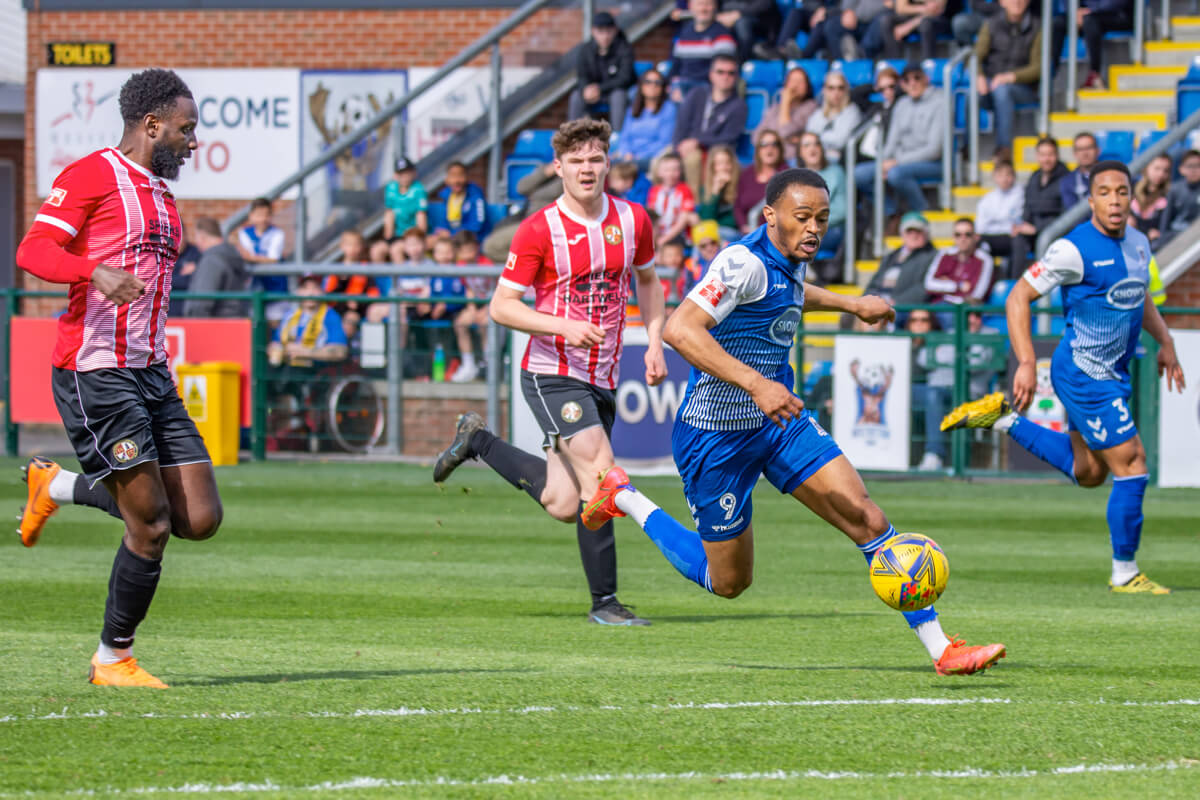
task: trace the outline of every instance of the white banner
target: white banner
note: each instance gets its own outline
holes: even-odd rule
[[[418,97],[408,109],[406,124],[407,136],[406,154],[415,161],[420,160],[463,128],[484,114],[490,102],[490,67],[462,67],[455,70],[436,84],[431,90]],[[537,67],[503,67],[501,71],[501,97],[505,97],[541,72]],[[413,67],[408,70],[409,84],[415,87],[435,73],[436,67]]]
[[[1171,330],[1178,356],[1182,366],[1187,387],[1183,393],[1168,392],[1165,380],[1160,383],[1159,426],[1158,485],[1165,487],[1200,487],[1200,330]]]
[[[833,375],[834,438],[848,459],[859,469],[908,470],[910,455],[910,371],[912,346],[909,337],[855,336],[839,336],[835,339]]]
[[[294,69],[182,69],[177,71],[193,93],[199,109],[198,139],[200,147],[184,167],[173,191],[181,199],[208,198],[248,199],[261,195],[300,167],[300,124],[299,71]],[[37,193],[43,197],[49,194],[54,179],[70,163],[98,149],[119,144],[123,128],[117,100],[121,86],[136,69],[43,68],[37,72],[35,133]]]

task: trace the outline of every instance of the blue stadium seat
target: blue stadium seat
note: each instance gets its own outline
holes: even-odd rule
[[[749,60],[742,65],[742,77],[748,87],[765,89],[767,97],[782,85],[784,72],[782,61],[763,61]]]
[[[831,69],[842,72],[852,88],[862,85],[873,83],[873,63],[868,59],[859,59],[861,60],[847,61],[837,60],[832,63]]]
[[[1116,160],[1128,164],[1133,160],[1134,150],[1134,133],[1130,131],[1110,131],[1099,131],[1095,134],[1100,152],[1099,158],[1103,160]]]
[[[821,361],[812,364],[810,369],[804,380],[803,393],[806,396],[812,393],[820,379],[832,375],[833,361]]]
[[[671,69],[672,63],[671,59],[666,59],[657,63],[656,68],[663,76],[667,75]]]
[[[1193,58],[1185,77],[1177,84],[1177,120],[1181,122],[1200,108],[1200,55]]]
[[[654,62],[650,61],[635,61],[634,66],[636,75],[640,79],[645,73],[654,68]]]
[[[1003,279],[995,281],[989,294],[986,304],[990,306],[1004,306],[1008,295],[1011,291],[1016,281]],[[1007,319],[1005,314],[1002,312],[994,314],[986,314],[983,318],[983,324],[996,329],[1002,333],[1007,334]]]
[[[1136,156],[1140,154],[1155,144],[1161,139],[1166,136],[1167,131],[1163,130],[1151,130],[1142,134],[1138,141]]]
[[[493,229],[496,224],[510,214],[510,203],[488,203],[487,208],[487,213],[488,227]]]
[[[446,203],[439,201],[429,201],[427,208],[428,223],[430,231],[440,228],[449,228],[448,224],[446,210]]]
[[[739,161],[742,165],[747,165],[753,162],[754,152],[754,147],[752,137],[750,133],[742,133],[739,137],[735,151]]]
[[[745,126],[746,130],[755,130],[760,122],[764,112],[769,103],[768,95],[765,89],[761,87],[753,87],[747,86],[744,99],[747,106],[747,118]]]
[[[937,58],[933,59],[927,59],[921,62],[922,67],[929,79],[932,86],[938,87],[942,87],[944,83],[944,70],[947,60],[943,58]]]
[[[903,59],[880,59],[875,66],[875,75],[877,76],[880,70],[884,66],[889,66],[893,68],[898,75],[902,73],[907,61]]]
[[[813,88],[813,92],[814,96],[819,94],[825,77],[829,69],[828,62],[821,59],[799,59],[786,62],[786,67],[789,71],[793,68],[798,67],[802,68],[807,75]]]
[[[555,131],[551,129],[528,129],[521,132],[518,136],[511,157],[520,158],[534,159],[544,162],[552,160],[553,156],[553,149],[551,145],[551,141]]]

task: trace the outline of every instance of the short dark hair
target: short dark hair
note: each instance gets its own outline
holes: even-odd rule
[[[136,126],[148,113],[163,117],[169,112],[180,97],[193,98],[191,91],[178,75],[172,70],[154,68],[133,74],[121,87],[119,95],[119,108],[126,129]]]
[[[829,191],[827,184],[820,174],[813,170],[805,168],[792,168],[776,173],[769,181],[766,188],[765,199],[766,205],[775,206],[785,192],[794,185],[808,186],[824,190],[828,195]]]
[[[256,209],[264,207],[268,209],[269,211],[272,210],[272,204],[270,200],[265,197],[258,197],[250,202],[250,210],[252,211]]]
[[[552,137],[551,145],[556,159],[591,141],[598,141],[606,154],[608,152],[612,130],[611,126],[607,120],[584,117],[564,123],[558,128]]]
[[[478,239],[474,232],[466,229],[462,229],[453,234],[451,240],[456,247],[460,247],[464,245],[479,245]]]
[[[447,172],[452,169],[457,167],[462,169],[466,172],[466,165],[461,161],[456,160],[449,163],[446,168]]]
[[[1200,158],[1200,150],[1196,149],[1189,149],[1182,154],[1179,161],[1180,166],[1185,161],[1191,158]]]
[[[203,216],[198,218],[194,221],[194,225],[195,229],[208,235],[220,238],[222,236],[219,223],[212,217]]]
[[[1001,169],[1007,169],[1011,171],[1015,171],[1014,165],[1010,160],[1002,159],[994,162],[993,171]]]
[[[1131,173],[1127,165],[1122,162],[1115,160],[1103,160],[1095,164],[1092,168],[1090,176],[1091,185],[1095,186],[1097,177],[1103,173],[1113,171],[1119,172],[1125,175],[1131,186],[1133,182]]]
[[[1052,137],[1047,135],[1039,138],[1036,143],[1035,148],[1039,148],[1044,145],[1048,145],[1054,147],[1056,152],[1058,151],[1058,141]]]
[[[734,56],[728,53],[719,53],[714,55],[710,61],[710,67],[720,62],[724,62],[732,64],[737,69],[740,65],[739,60]]]
[[[1090,132],[1085,131],[1076,134],[1072,139],[1073,144],[1078,142],[1082,138],[1087,138],[1091,140],[1093,146],[1098,146],[1098,141],[1095,135]]]
[[[682,250],[687,250],[683,242],[680,238],[676,238],[666,242],[662,245],[661,245],[660,249],[665,249],[669,247],[677,247]]]
[[[954,225],[956,226],[960,224],[967,224],[971,225],[973,231],[975,227],[975,224],[973,218],[965,216],[961,216],[954,221]]]
[[[639,172],[639,168],[636,162],[632,161],[619,161],[612,165],[610,171],[610,175],[632,181],[637,179]]]

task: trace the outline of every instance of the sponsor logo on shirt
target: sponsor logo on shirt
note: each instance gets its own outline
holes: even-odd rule
[[[574,246],[582,239],[586,236],[586,233],[579,233],[574,236],[569,238],[567,242],[569,246]]]
[[[49,205],[57,207],[61,206],[67,195],[67,190],[60,187],[53,187],[45,202]]]
[[[1143,305],[1145,296],[1145,284],[1140,280],[1130,277],[1120,281],[1109,288],[1106,298],[1109,304],[1119,309],[1128,310],[1134,309]]]
[[[801,311],[795,307],[789,307],[772,322],[768,333],[774,341],[782,345],[790,345],[793,341],[801,319]]]
[[[1031,278],[1037,279],[1046,271],[1041,261],[1036,262],[1029,268],[1028,273]]]
[[[623,240],[623,234],[619,225],[611,224],[604,227],[603,232],[604,239],[608,244],[613,246],[621,244]]]
[[[726,286],[718,280],[712,279],[701,287],[699,291],[699,295],[709,302],[715,308],[718,306],[726,290]]]
[[[507,270],[511,270],[515,269],[517,259],[517,255],[513,252],[510,251],[506,261],[505,268]]]

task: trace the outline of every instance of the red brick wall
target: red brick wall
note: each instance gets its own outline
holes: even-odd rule
[[[1166,317],[1167,325],[1173,328],[1200,328],[1200,264],[1197,264],[1171,284],[1168,288],[1166,306],[1183,307],[1198,309],[1198,313],[1193,315],[1170,315]]]
[[[474,411],[486,417],[487,411],[487,400],[476,397],[462,397],[451,399],[444,397],[418,397],[406,396],[404,400],[403,455],[428,457],[438,455],[454,437],[457,414],[467,411]],[[500,431],[495,431],[502,439],[508,436],[509,411],[507,399],[502,399],[500,405]]]

